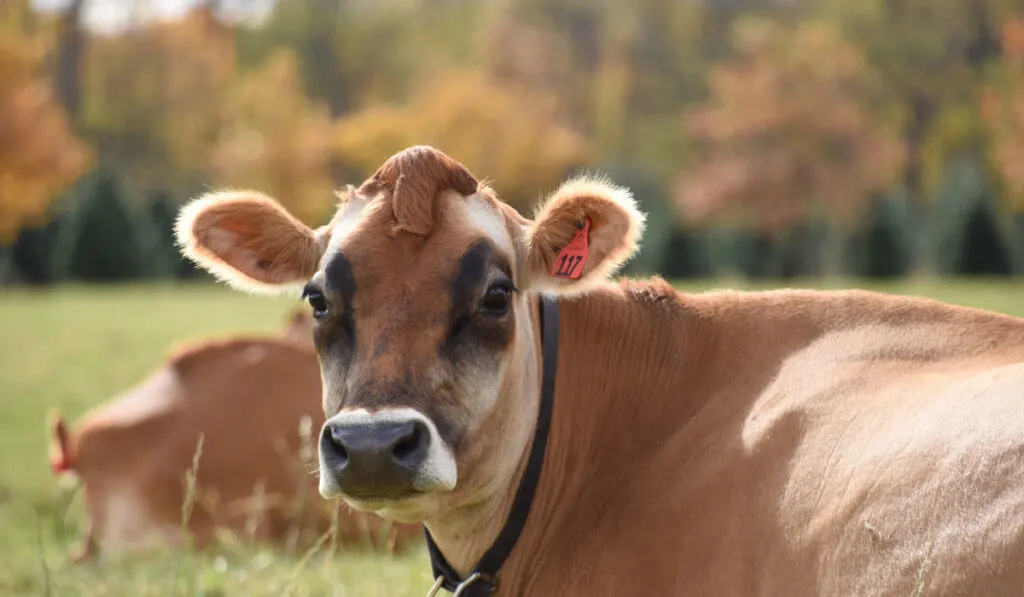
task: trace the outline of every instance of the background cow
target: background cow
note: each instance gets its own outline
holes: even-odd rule
[[[198,451],[192,510],[186,528],[198,548],[218,539],[257,540],[305,546],[333,527],[333,511],[316,493],[314,440],[323,419],[320,403],[320,375],[309,337],[309,316],[295,312],[281,337],[232,337],[189,344],[119,398],[88,412],[74,430],[69,430],[56,410],[51,414],[52,464],[55,473],[72,473],[81,480],[89,528],[72,557],[76,562],[103,553],[149,548],[163,541],[178,543],[182,540],[182,506],[187,497],[187,477]],[[341,544],[359,544],[368,539],[376,548],[401,548],[422,536],[420,528],[385,524],[380,519],[343,508],[338,511],[337,541]]]

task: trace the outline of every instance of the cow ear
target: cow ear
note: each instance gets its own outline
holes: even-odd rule
[[[645,215],[639,211],[629,190],[602,180],[575,179],[565,183],[542,204],[527,232],[527,287],[531,290],[565,295],[584,293],[604,280],[636,253],[645,224]]]
[[[294,217],[272,198],[254,191],[207,192],[181,209],[176,224],[176,239],[182,254],[216,277],[241,290],[265,294],[278,293],[304,283],[314,274],[326,246],[328,227],[313,230]]]

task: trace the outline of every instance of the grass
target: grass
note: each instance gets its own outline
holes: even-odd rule
[[[79,496],[69,499],[49,472],[44,418],[49,407],[58,406],[71,422],[87,409],[116,395],[155,368],[176,343],[206,336],[240,332],[278,332],[288,311],[300,305],[295,299],[247,296],[219,286],[205,285],[148,285],[75,287],[41,290],[5,290],[0,299],[0,552],[0,595],[161,596],[309,596],[397,597],[424,595],[431,584],[424,551],[389,556],[340,550],[335,558],[327,548],[291,555],[256,545],[197,553],[187,551],[131,556],[94,565],[71,566],[64,559],[83,519]],[[828,286],[856,286],[932,298],[1024,316],[1024,282],[982,281],[921,281],[873,286],[852,282],[832,282]],[[742,286],[731,282],[682,285],[686,290]]]

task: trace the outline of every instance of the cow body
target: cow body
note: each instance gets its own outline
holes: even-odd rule
[[[1020,595],[1024,589],[1024,321],[924,300],[856,292],[800,292],[679,294],[664,284],[630,283],[562,303],[562,346],[551,440],[537,500],[526,530],[504,570],[500,595],[878,595],[943,595]]]
[[[206,546],[217,539],[252,540],[305,545],[331,529],[334,514],[316,494],[316,481],[308,469],[316,432],[324,417],[319,407],[320,381],[316,357],[301,334],[306,318],[295,317],[282,337],[228,338],[197,343],[184,348],[121,397],[86,413],[76,430],[69,433],[58,420],[57,469],[72,471],[82,482],[89,528],[74,558],[80,560],[99,554],[151,548],[165,543],[180,544],[186,532],[197,546]],[[381,520],[345,510],[338,513],[339,544],[380,541]],[[195,464],[195,489],[188,524],[182,526],[182,506],[186,499],[186,476]],[[396,526],[387,540],[402,542],[420,535],[418,530]],[[240,420],[233,414],[245,412]]]
[[[613,284],[606,278],[636,251],[644,220],[628,191],[602,180],[577,179],[561,185],[528,220],[503,203],[460,164],[432,147],[415,147],[396,154],[358,188],[348,188],[332,221],[313,231],[271,199],[251,191],[209,193],[182,210],[176,233],[185,254],[235,287],[271,293],[300,285],[313,313],[313,338],[321,363],[325,420],[319,437],[320,494],[393,520],[424,523],[457,577],[468,578],[509,519],[538,419],[542,360],[538,307],[540,293],[558,296],[560,327],[553,416],[539,485],[522,535],[498,572],[497,597],[696,595],[1021,596],[1024,592],[1024,320],[922,299],[855,291],[680,294],[662,280]]]

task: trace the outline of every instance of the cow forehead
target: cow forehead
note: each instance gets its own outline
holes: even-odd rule
[[[460,261],[473,246],[484,240],[488,242],[497,259],[507,264],[514,278],[517,274],[519,261],[514,234],[516,224],[510,223],[490,199],[479,194],[464,197],[453,192],[440,195],[437,206],[435,225],[430,235],[425,237],[404,232],[392,233],[393,220],[388,205],[383,201],[354,196],[345,203],[332,221],[330,239],[316,276],[323,282],[341,258],[351,270],[354,284],[362,291],[385,292],[404,289],[443,291],[451,280]]]

